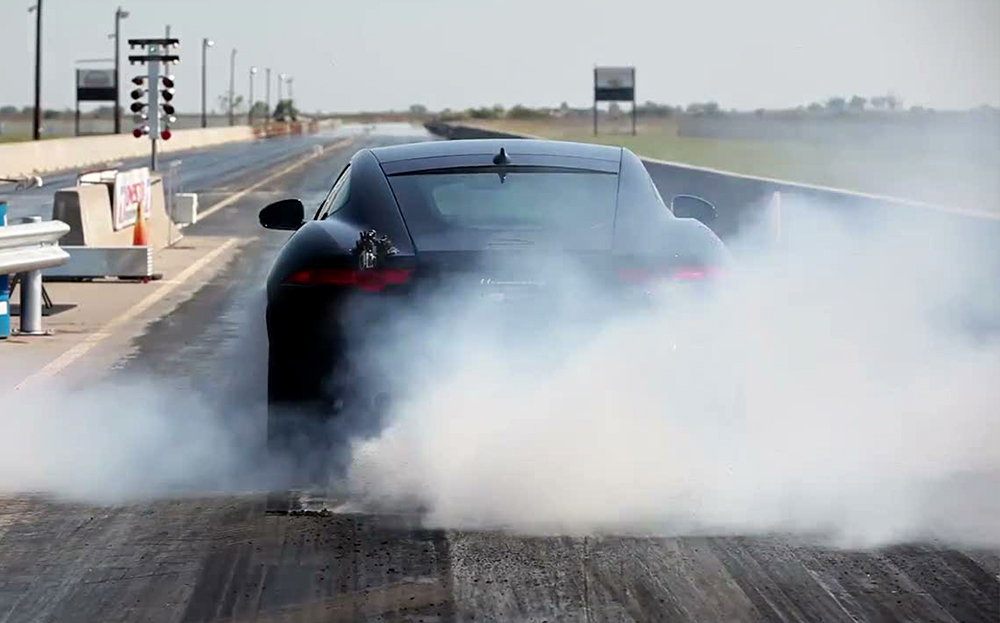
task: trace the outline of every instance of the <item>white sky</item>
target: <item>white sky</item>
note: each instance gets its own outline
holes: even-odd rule
[[[906,103],[946,108],[987,104],[1000,105],[1000,0],[621,0],[598,2],[583,0],[302,0],[285,2],[249,0],[120,0],[132,16],[123,22],[122,38],[160,36],[168,22],[181,42],[182,64],[176,68],[179,110],[195,113],[200,101],[200,39],[206,35],[217,42],[209,54],[209,104],[228,88],[229,50],[238,47],[236,92],[246,95],[249,63],[295,75],[295,95],[300,108],[346,111],[403,108],[419,102],[433,109],[500,104],[553,105],[590,105],[593,64],[637,65],[637,98],[675,104],[714,99],[725,108],[786,107],[839,95],[897,93]],[[43,0],[43,107],[72,107],[75,59],[111,57],[115,0]],[[0,104],[28,105],[32,101],[34,18],[26,9],[35,0],[1,0],[0,5]],[[263,77],[258,76],[256,94],[263,96]],[[125,63],[123,82],[135,71]]]

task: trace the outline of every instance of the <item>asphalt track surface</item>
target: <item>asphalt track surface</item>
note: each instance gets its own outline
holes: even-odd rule
[[[914,544],[873,551],[838,550],[783,536],[671,538],[613,537],[527,537],[498,532],[472,532],[424,529],[417,515],[344,513],[325,516],[274,514],[275,494],[239,493],[182,495],[149,502],[109,506],[59,502],[40,495],[9,497],[0,502],[0,619],[1,623],[100,621],[202,622],[225,621],[682,621],[715,622],[872,621],[997,622],[1000,618],[1000,554],[994,551],[959,551],[935,544]],[[186,230],[186,236],[259,235],[193,297],[153,325],[135,342],[136,351],[111,377],[155,377],[162,387],[192,392],[222,407],[235,427],[250,435],[263,434],[265,371],[260,285],[285,234],[258,230],[255,202],[287,193],[311,200],[322,194],[356,147],[396,140],[372,136],[307,164],[243,201]]]

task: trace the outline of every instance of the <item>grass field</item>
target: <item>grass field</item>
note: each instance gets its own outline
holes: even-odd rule
[[[606,144],[626,147],[642,156],[719,169],[744,174],[895,196],[934,203],[978,209],[1000,209],[1000,174],[997,169],[998,154],[983,155],[954,150],[949,153],[934,148],[922,149],[905,148],[889,144],[863,147],[846,144],[817,143],[783,140],[701,138],[678,136],[676,125],[670,121],[639,124],[637,136],[630,135],[631,123],[605,124],[595,138],[591,120],[565,120],[519,121],[514,120],[470,121],[472,125],[556,139]]]

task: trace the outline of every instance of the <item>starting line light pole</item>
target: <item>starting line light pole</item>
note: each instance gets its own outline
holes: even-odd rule
[[[169,140],[172,135],[170,125],[176,121],[172,100],[174,96],[174,78],[169,71],[171,63],[179,63],[179,55],[169,52],[179,46],[179,39],[169,37],[150,39],[128,39],[130,48],[140,47],[147,53],[128,56],[130,64],[141,63],[147,66],[146,76],[136,76],[131,80],[137,87],[130,93],[133,100],[130,109],[134,114],[134,121],[138,124],[133,130],[133,134],[137,139],[147,134],[151,141],[151,170],[156,171],[157,140]],[[145,94],[147,101],[141,101]]]
[[[632,136],[636,135],[635,67],[594,67],[594,95],[593,118],[593,132],[596,137],[598,133],[598,101],[632,101]]]

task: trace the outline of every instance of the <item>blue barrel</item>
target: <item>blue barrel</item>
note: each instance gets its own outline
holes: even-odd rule
[[[10,315],[9,292],[9,275],[0,275],[0,339],[5,339],[9,337],[10,333]],[[0,226],[7,226],[7,203],[0,199]]]

